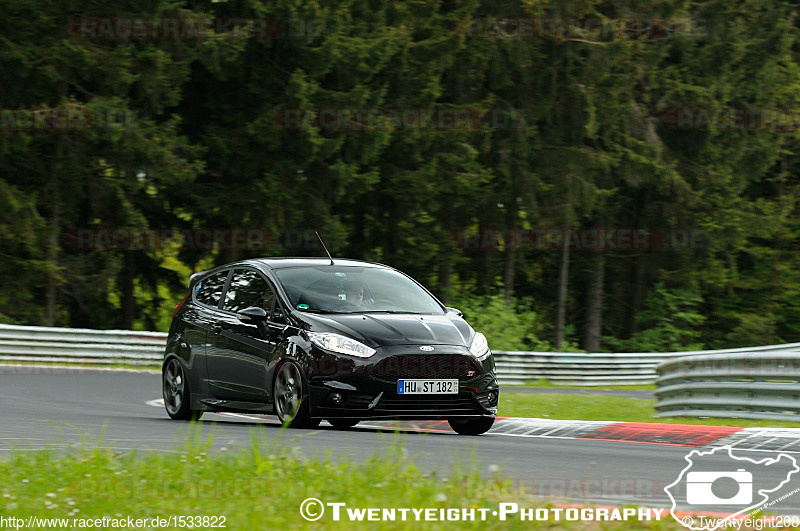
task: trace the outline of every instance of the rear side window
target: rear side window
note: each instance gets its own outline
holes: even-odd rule
[[[228,271],[222,271],[200,281],[195,287],[195,300],[202,304],[213,307],[217,307],[228,275]]]
[[[271,311],[274,298],[274,294],[265,280],[256,271],[247,269],[235,269],[230,285],[226,293],[223,309],[228,311],[235,312],[250,307],[261,307],[269,314]]]

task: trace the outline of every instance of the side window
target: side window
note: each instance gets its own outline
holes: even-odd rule
[[[230,285],[226,293],[223,305],[223,309],[229,311],[236,312],[245,308],[255,306],[263,308],[269,313],[271,310],[274,298],[274,294],[265,280],[255,271],[247,269],[235,269],[233,275]]]
[[[198,282],[195,288],[195,300],[202,304],[217,308],[228,275],[228,271],[222,271]]]

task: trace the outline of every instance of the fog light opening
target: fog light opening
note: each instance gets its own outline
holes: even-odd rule
[[[340,405],[343,401],[344,399],[341,393],[336,392],[332,394],[330,398],[333,403],[337,405]]]
[[[491,408],[496,407],[499,401],[499,393],[496,389],[491,391],[488,391],[479,395],[479,399],[482,405],[487,408]]]

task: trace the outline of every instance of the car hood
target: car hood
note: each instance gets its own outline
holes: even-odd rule
[[[468,323],[461,318],[451,313],[444,315],[384,314],[348,314],[322,315],[305,313],[302,318],[311,324],[313,329],[319,331],[330,331],[340,333],[358,340],[373,348],[392,345],[448,345],[469,346],[469,342],[474,332]]]

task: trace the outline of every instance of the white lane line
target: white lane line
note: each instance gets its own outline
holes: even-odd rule
[[[783,451],[785,448],[793,446],[798,446],[796,445],[800,444],[800,440],[792,440],[792,441],[779,448],[774,451],[778,452]]]

